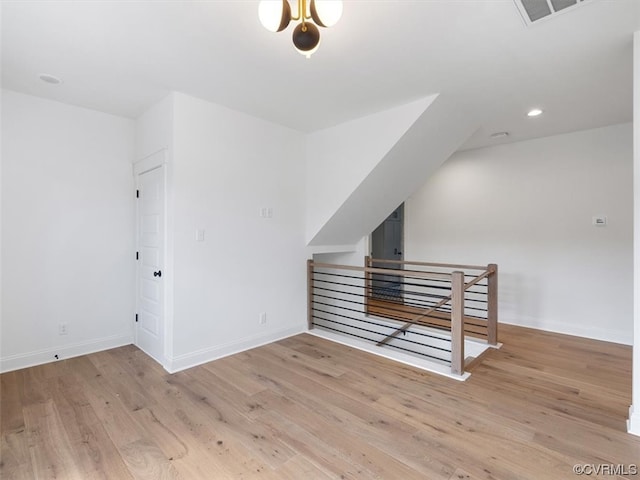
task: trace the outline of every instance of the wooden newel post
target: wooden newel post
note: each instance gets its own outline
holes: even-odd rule
[[[451,320],[451,372],[456,375],[462,375],[464,372],[464,273],[460,271],[454,271],[452,274],[452,280],[451,303],[452,307]]]
[[[371,256],[365,256],[364,261],[365,270],[364,277],[364,307],[365,307],[364,311],[365,315],[369,315],[369,302],[371,295],[371,274],[366,269],[371,267]]]
[[[498,264],[489,264],[487,269],[491,272],[488,278],[488,301],[487,324],[487,340],[490,345],[497,345],[498,341]]]
[[[307,312],[308,330],[313,329],[313,295],[314,291],[313,278],[313,260],[308,258],[307,263]]]

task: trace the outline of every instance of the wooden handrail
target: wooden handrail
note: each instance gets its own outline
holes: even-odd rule
[[[488,290],[494,293],[494,301],[495,305],[492,305],[491,296],[489,294],[487,326],[488,325],[487,342],[492,345],[497,345],[497,265],[491,264],[486,267],[486,271],[482,273],[469,282],[463,284],[463,290],[465,291],[482,280],[493,275],[494,288]],[[394,332],[376,344],[381,346],[405,331],[413,325],[420,324],[420,320],[428,316],[439,308],[445,305],[451,301],[452,305],[452,330],[453,328],[453,289],[455,288],[452,284],[452,295],[444,298],[434,306],[427,309],[424,312],[408,321]],[[462,316],[463,322],[462,329],[464,333],[464,295],[462,295],[462,300],[463,304],[462,311]],[[368,256],[366,261],[373,261]],[[455,273],[463,273],[461,272],[452,272]]]
[[[497,276],[498,266],[495,264],[490,264],[485,267],[465,265],[457,265],[458,268],[475,269],[480,269],[485,270],[472,280],[464,284],[464,292],[484,279],[488,277],[487,290],[487,342],[491,345],[498,345],[498,320],[497,316],[498,274]],[[429,309],[424,313],[408,321],[396,331],[377,344],[382,345],[406,330],[412,325],[415,324],[438,308],[448,303],[451,297],[447,297],[435,306]],[[440,264],[429,262],[418,262],[387,260],[378,260],[367,257],[367,261],[371,264],[375,262],[382,263],[401,263],[409,265],[440,266],[456,267],[456,265],[450,264]],[[416,272],[409,270],[404,270],[408,272]]]
[[[381,341],[376,344],[382,346],[397,336],[419,320],[450,301],[452,309],[451,314],[451,370],[453,374],[458,375],[464,374],[464,343],[465,339],[464,328],[464,291],[466,290],[464,280],[464,272],[456,271],[452,273],[452,285],[451,296],[441,300],[437,305],[427,310],[422,314],[404,325]]]
[[[434,306],[429,308],[423,313],[419,315],[388,336],[376,344],[379,346],[383,345],[401,333],[405,331],[413,325],[418,324],[421,319],[426,317],[433,312],[447,303],[452,300],[452,295],[442,299],[439,303]]]
[[[382,263],[401,264],[406,265],[429,266],[447,268],[457,269],[480,270],[486,270],[488,266],[469,265],[453,264],[422,262],[410,261],[396,260],[378,259],[372,258],[370,262],[378,263]]]
[[[313,262],[312,265],[316,268],[326,268],[336,270],[344,270],[359,271],[361,272],[387,275],[408,276],[416,277],[435,280],[448,280],[452,277],[450,273],[429,272],[425,272],[409,270],[398,270],[394,269],[361,267],[355,266],[320,263]]]
[[[471,281],[465,284],[464,286],[464,290],[468,289],[493,273],[488,267],[486,271],[476,277]]]

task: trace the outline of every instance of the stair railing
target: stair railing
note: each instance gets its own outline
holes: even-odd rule
[[[364,267],[321,263],[309,260],[307,268],[308,290],[308,329],[316,327],[365,340],[384,346],[424,356],[450,365],[452,375],[463,375],[465,362],[464,347],[465,335],[483,338],[491,345],[496,345],[498,337],[497,290],[498,267],[494,264],[482,266],[373,259],[366,256]],[[399,266],[402,268],[385,268],[386,265]]]

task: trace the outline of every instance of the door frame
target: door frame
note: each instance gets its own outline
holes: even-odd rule
[[[160,167],[164,167],[164,203],[163,207],[164,213],[164,230],[163,235],[164,249],[162,261],[163,265],[162,275],[163,281],[163,354],[160,362],[164,369],[170,372],[173,355],[173,242],[170,234],[173,230],[173,219],[169,208],[171,191],[171,175],[168,148],[163,148],[133,163],[133,171],[135,188],[139,191],[139,175]],[[139,243],[139,202],[136,202],[135,217],[135,251],[140,252]],[[139,286],[139,265],[136,260],[135,280],[136,278],[135,297],[136,295],[134,318],[138,310]],[[134,344],[138,346],[138,327],[134,321]]]

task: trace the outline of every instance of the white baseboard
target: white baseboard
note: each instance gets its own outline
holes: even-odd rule
[[[45,364],[92,353],[131,344],[133,343],[133,335],[117,335],[109,337],[68,345],[52,347],[28,353],[12,355],[0,358],[0,373],[3,373],[24,368]]]
[[[615,343],[626,345],[633,345],[633,332],[627,333],[620,331],[610,330],[605,328],[591,327],[585,327],[561,322],[538,320],[532,321],[522,320],[516,321],[499,319],[499,323],[518,326],[551,332]]]
[[[167,359],[167,364],[163,367],[170,373],[174,373],[234,354],[248,350],[305,332],[307,328],[294,327],[265,334],[256,335],[239,340],[189,353]]]
[[[631,405],[629,413],[629,418],[627,422],[627,429],[628,433],[635,435],[640,436],[640,410],[636,409]]]

